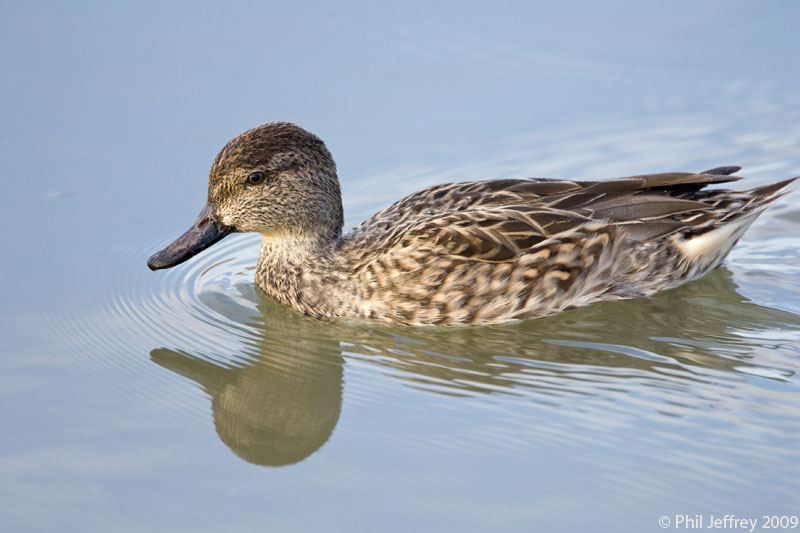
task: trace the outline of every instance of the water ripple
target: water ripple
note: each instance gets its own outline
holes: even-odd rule
[[[178,268],[151,274],[142,261],[162,243],[150,241],[129,243],[111,251],[109,271],[129,275],[92,308],[89,318],[58,310],[49,315],[50,336],[83,346],[88,368],[134,373],[167,384],[186,378],[198,385],[210,399],[214,426],[220,439],[243,460],[265,465],[291,464],[307,458],[331,438],[345,400],[361,411],[375,406],[406,405],[424,419],[432,412],[461,414],[470,411],[497,421],[463,434],[423,436],[412,430],[402,445],[412,449],[454,449],[479,455],[488,449],[521,450],[536,442],[617,450],[637,438],[636,453],[648,455],[647,447],[684,446],[681,453],[668,460],[678,464],[710,456],[729,439],[738,438],[742,450],[730,451],[714,482],[724,487],[741,453],[771,465],[800,458],[796,450],[775,443],[800,434],[792,414],[798,398],[800,318],[786,299],[798,299],[796,238],[800,217],[795,209],[784,206],[766,214],[752,229],[759,239],[744,240],[724,267],[696,282],[649,299],[603,303],[538,320],[499,326],[468,328],[410,328],[355,321],[322,322],[297,315],[259,293],[252,283],[259,241],[251,236],[231,236]],[[527,138],[503,144],[504,157],[448,171],[444,177],[525,175],[518,169],[531,166],[528,145],[541,145],[538,168],[584,172],[613,171],[606,152],[613,148],[620,160],[644,161],[654,145],[668,145],[695,155],[705,136],[721,133],[708,126],[685,127],[678,129],[667,124],[658,129],[601,137],[594,133],[550,140]],[[441,180],[438,168],[400,169],[371,178],[373,189],[389,194],[374,182],[396,181],[395,173],[409,174],[418,186]],[[739,162],[712,151],[713,163],[686,158],[687,168]],[[384,423],[380,415],[364,415],[355,431],[363,439],[379,439],[378,435],[364,436],[362,427]],[[180,389],[165,387],[168,400],[181,406]],[[686,433],[703,434],[703,439],[685,447]],[[632,477],[628,482],[644,491],[643,479]],[[168,371],[153,375],[153,363]],[[702,474],[685,472],[686,482]],[[770,232],[780,222],[781,232]]]

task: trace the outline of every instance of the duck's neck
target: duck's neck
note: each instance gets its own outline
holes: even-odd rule
[[[303,294],[309,281],[319,277],[325,269],[329,259],[326,252],[334,242],[329,236],[311,235],[262,235],[262,242],[256,274],[256,281],[265,292],[280,302],[299,309],[303,306],[304,299]]]

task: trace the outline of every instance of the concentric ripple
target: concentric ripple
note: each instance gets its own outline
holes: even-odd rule
[[[132,328],[165,345],[192,347],[201,346],[208,357],[219,357],[220,364],[235,364],[242,342],[252,341],[256,334],[252,324],[259,314],[256,308],[257,298],[253,285],[253,273],[259,242],[251,236],[232,236],[177,268],[153,273],[144,268],[137,271],[131,283],[114,295],[109,312],[134,323]],[[137,256],[140,260],[148,255],[142,250]],[[148,246],[147,250],[154,250],[155,246]]]

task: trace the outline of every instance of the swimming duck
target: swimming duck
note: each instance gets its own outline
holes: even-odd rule
[[[255,232],[263,235],[255,277],[257,285],[274,299],[314,318],[356,317],[415,325],[487,324],[538,317],[603,300],[642,297],[688,282],[716,268],[756,217],[781,195],[795,178],[745,191],[705,189],[710,185],[740,180],[734,175],[741,167],[725,166],[698,173],[677,172],[634,176],[600,181],[578,181],[535,178],[449,183],[423,189],[387,207],[343,235],[343,209],[335,162],[321,139],[292,123],[272,122],[247,131],[228,142],[214,160],[209,175],[207,203],[189,231],[147,260],[151,270],[169,268],[185,261],[233,232]]]

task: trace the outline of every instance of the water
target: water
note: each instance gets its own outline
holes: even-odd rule
[[[760,217],[721,268],[698,281],[644,300],[604,303],[539,320],[489,327],[415,328],[302,318],[258,293],[252,283],[258,237],[232,236],[179,268],[153,274],[144,266],[147,257],[188,227],[203,204],[209,162],[228,138],[263,121],[292,120],[325,138],[340,168],[348,227],[417,188],[449,180],[533,176],[597,178],[666,170],[700,170],[726,164],[741,164],[751,186],[800,174],[800,107],[795,4],[722,3],[617,4],[576,3],[562,8],[516,4],[500,10],[480,6],[236,5],[125,6],[40,4],[7,6],[2,22],[2,158],[3,228],[0,268],[5,283],[0,304],[0,395],[4,404],[0,464],[0,529],[11,531],[439,531],[659,531],[659,517],[697,516],[798,515],[800,467],[800,210],[795,192]]]

